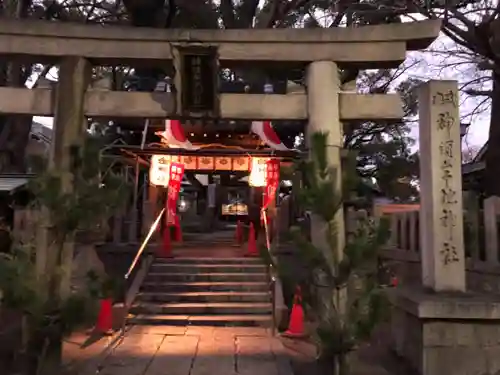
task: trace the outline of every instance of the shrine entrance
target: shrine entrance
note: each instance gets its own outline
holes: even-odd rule
[[[173,251],[178,255],[182,253],[178,248],[202,247],[206,249],[196,252],[200,256],[208,256],[213,253],[243,255],[242,249],[237,249],[249,240],[249,232],[251,226],[254,239],[270,243],[272,234],[272,219],[268,213],[274,213],[276,208],[276,196],[279,189],[280,176],[280,167],[288,164],[301,155],[298,151],[286,148],[280,141],[281,150],[258,148],[269,136],[279,139],[269,122],[253,122],[252,128],[263,128],[267,131],[257,143],[251,136],[257,149],[250,149],[222,143],[192,143],[186,135],[180,120],[165,120],[162,124],[165,129],[154,132],[160,142],[153,142],[142,147],[126,146],[121,145],[116,149],[125,156],[131,155],[138,165],[149,165],[148,176],[149,187],[142,198],[142,204],[148,217],[144,227],[152,226],[162,214],[164,218],[159,221],[157,234],[161,233],[159,242],[163,243],[158,254],[169,256]],[[220,251],[217,247],[226,247],[233,246],[233,251]],[[168,226],[170,230],[170,238],[163,233]],[[211,138],[221,138],[218,133]]]
[[[339,70],[351,68],[362,69],[397,67],[405,59],[407,50],[419,50],[429,45],[437,36],[440,26],[439,21],[430,21],[340,29],[240,30],[155,30],[113,27],[102,28],[86,25],[4,20],[0,26],[0,54],[12,59],[23,58],[35,63],[42,60],[52,62],[59,66],[59,81],[54,95],[48,89],[0,88],[1,109],[3,113],[54,116],[54,135],[50,168],[65,175],[65,191],[71,192],[71,160],[82,141],[90,118],[117,119],[144,134],[141,144],[114,146],[136,163],[150,169],[152,155],[163,155],[153,160],[162,160],[181,168],[193,186],[198,184],[193,176],[198,172],[213,174],[221,171],[221,186],[240,180],[238,174],[250,173],[249,161],[256,157],[284,160],[298,155],[282,136],[283,130],[294,127],[308,139],[314,132],[328,132],[328,161],[339,173],[343,126],[348,126],[350,121],[399,120],[403,115],[401,100],[397,94],[361,94],[352,89],[356,82],[340,82]],[[89,87],[92,68],[96,66],[113,66],[118,63],[128,66],[149,66],[165,69],[168,77],[167,89],[153,92],[118,91]],[[300,69],[304,72],[301,84],[290,87],[287,80],[279,86],[245,87],[240,91],[223,91],[223,75],[234,70],[245,70],[249,65],[264,72],[289,72]],[[146,182],[148,194],[142,194],[145,207],[139,208],[139,199],[131,200],[133,210],[143,224],[133,230],[141,243],[158,214],[160,180],[152,181],[151,173]],[[222,202],[223,198],[207,211],[215,208],[221,217],[223,203],[227,213],[245,207],[243,202]],[[337,218],[340,249],[344,241],[343,218],[340,212]],[[182,181],[176,181],[175,196],[169,194],[169,199],[178,201]],[[214,204],[212,186],[207,192],[206,207]],[[175,223],[175,215],[167,213],[167,222]],[[238,177],[229,179],[227,171]],[[137,183],[134,194],[139,196]],[[219,193],[216,187],[216,202]]]
[[[136,256],[127,273],[127,279],[135,270],[136,294],[142,284],[144,292],[131,308],[139,323],[186,324],[274,324],[280,306],[271,262],[265,262],[257,251],[245,249],[247,257],[225,256],[214,264],[212,260],[189,257],[188,250],[180,257],[166,245],[172,239],[168,230],[158,231],[161,225],[177,227],[183,181],[206,191],[205,206],[207,228],[224,212],[245,212],[268,228],[279,180],[278,165],[301,156],[283,136],[287,129],[297,127],[305,140],[304,154],[308,152],[311,136],[319,132],[327,134],[326,160],[341,181],[341,153],[343,146],[343,130],[352,121],[400,121],[404,114],[399,94],[367,94],[356,92],[356,81],[342,81],[340,72],[350,69],[396,68],[405,60],[407,52],[427,48],[439,34],[441,25],[438,20],[351,28],[215,30],[167,30],[9,20],[0,21],[0,56],[12,61],[46,62],[59,66],[59,80],[54,90],[0,87],[0,113],[55,117],[49,169],[60,174],[64,192],[74,192],[72,167],[85,138],[90,119],[117,119],[131,131],[142,132],[142,142],[109,146],[144,174],[142,194],[136,179],[133,199],[125,210],[135,216],[127,236]],[[460,153],[459,135],[455,121],[458,117],[456,84],[448,82],[429,82],[421,91],[420,102],[422,190],[422,269],[424,284],[435,291],[463,292],[465,288],[465,265],[461,224],[454,225],[454,217],[461,214],[460,165],[451,157]],[[120,91],[91,86],[92,68],[117,66],[150,67],[166,71],[171,89],[149,92]],[[453,328],[456,321],[472,318],[468,315],[459,316],[456,307],[444,308],[432,301],[424,305],[417,299],[414,309],[402,302],[401,317],[424,332],[420,335],[408,335],[400,340],[401,350],[411,348],[410,353],[402,353],[424,364],[427,340],[413,345],[415,336],[422,338],[436,318]],[[224,74],[253,69],[269,74],[278,71],[285,81],[270,90],[268,84],[248,90],[223,90]],[[229,187],[249,174],[248,184],[266,191],[253,195],[257,214],[252,216],[249,198],[236,195],[234,200],[219,199],[219,186]],[[50,266],[51,243],[41,241],[37,245],[38,273],[43,274]],[[344,215],[341,208],[334,219],[340,260],[345,243]],[[321,223],[312,217],[311,242],[322,249]],[[75,239],[67,237],[62,260],[72,263]],[[266,229],[264,249],[272,256],[272,237]],[[300,72],[299,84],[287,85],[292,72]],[[450,353],[459,358],[463,347],[450,345]],[[148,244],[155,237],[158,241],[157,249],[150,254]],[[60,278],[69,291],[70,272]],[[211,176],[204,187],[199,174]],[[467,347],[463,353],[478,354],[476,349]],[[439,359],[438,346],[428,348]],[[332,193],[340,195],[340,182]],[[113,230],[123,230],[123,225],[115,225]],[[451,366],[452,372],[460,372],[461,368]],[[190,292],[179,292],[187,286]],[[217,184],[213,175],[220,175]]]

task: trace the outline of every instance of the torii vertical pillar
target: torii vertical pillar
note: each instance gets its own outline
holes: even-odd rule
[[[85,94],[91,78],[91,64],[87,59],[80,57],[64,57],[60,63],[59,78],[55,97],[54,120],[54,131],[48,168],[51,172],[59,176],[61,180],[61,189],[63,193],[70,194],[74,189],[74,183],[73,164],[81,153],[81,147],[83,146],[87,127],[87,123],[84,113]],[[46,209],[42,209],[42,227],[38,235],[36,260],[38,277],[56,272],[55,268],[58,262],[57,257],[58,249],[54,249],[48,230],[51,219]],[[65,298],[70,292],[71,265],[73,260],[74,238],[66,238],[62,251],[61,258],[62,272],[60,286],[60,297]]]
[[[342,125],[340,121],[339,102],[340,81],[338,68],[336,63],[329,61],[318,61],[310,64],[307,71],[307,106],[308,114],[307,139],[310,144],[310,136],[317,132],[321,132],[328,133],[327,144],[327,160],[329,165],[336,168],[337,177],[336,181],[337,185],[334,193],[340,195],[342,182],[341,175],[341,158],[340,153],[342,146]],[[345,241],[344,219],[343,210],[339,208],[335,219],[337,234],[337,259],[342,259]],[[327,245],[325,239],[324,226],[319,223],[312,223],[312,227],[311,238],[314,245],[323,248]],[[328,252],[324,254],[329,257],[329,261],[333,262],[332,254]],[[312,220],[316,222],[319,218],[313,217]]]

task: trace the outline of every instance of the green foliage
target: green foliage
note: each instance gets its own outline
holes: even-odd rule
[[[384,292],[377,281],[377,251],[387,242],[389,235],[388,221],[382,220],[378,223],[366,217],[358,218],[353,232],[339,255],[335,217],[343,204],[342,196],[334,194],[337,183],[337,171],[328,165],[327,156],[327,134],[317,133],[312,136],[312,158],[302,163],[301,168],[306,181],[298,196],[303,206],[324,224],[325,246],[321,248],[315,247],[298,228],[293,228],[291,233],[299,249],[300,262],[304,265],[304,272],[295,279],[303,291],[307,314],[319,323],[316,334],[320,344],[322,359],[336,363],[339,374],[345,374],[347,370],[343,365],[346,354],[355,348],[360,341],[369,337],[375,325],[387,316],[388,309]],[[348,158],[344,161],[342,195],[348,194],[357,181],[354,171],[353,161]]]
[[[90,295],[98,299],[104,299],[108,298],[117,299],[122,291],[123,284],[121,283],[115,278],[107,276],[100,276],[94,271],[92,270],[87,273],[87,287]]]
[[[98,138],[88,137],[81,148],[76,150],[76,154],[71,162],[74,166],[72,175],[68,176],[61,175],[58,171],[48,171],[41,173],[31,183],[30,188],[36,198],[33,204],[39,208],[44,207],[50,212],[52,226],[58,241],[64,241],[64,238],[78,230],[90,229],[96,226],[99,220],[110,216],[117,207],[125,202],[129,189],[122,178],[108,172],[102,179],[101,171],[106,169],[106,165],[103,165],[98,156],[102,146]],[[72,185],[72,191],[65,191],[64,183]]]
[[[421,80],[409,78],[396,85],[395,82],[408,68],[404,66],[396,70],[380,70],[360,73],[359,85],[363,91],[376,94],[381,94],[395,91],[402,97],[405,120],[401,121],[379,121],[375,122],[367,121],[350,123],[344,133],[344,148],[355,150],[357,154],[357,167],[359,175],[368,180],[374,180],[380,190],[388,197],[401,202],[410,201],[418,196],[418,192],[411,182],[418,179],[418,156],[409,148],[416,142],[410,136],[411,122],[405,119],[413,117],[417,114],[417,87],[421,84]]]
[[[102,298],[113,297],[119,288],[116,282],[109,277],[99,281],[98,289],[93,291],[90,279],[88,289],[78,293],[74,291],[68,296],[60,296],[62,272],[69,272],[63,256],[64,243],[78,230],[94,229],[111,215],[118,206],[125,203],[128,198],[128,187],[121,178],[113,173],[112,166],[106,165],[98,158],[102,145],[98,138],[88,136],[81,147],[73,147],[71,160],[62,160],[70,163],[72,173],[63,174],[55,168],[41,170],[29,187],[35,199],[32,205],[43,213],[46,223],[36,223],[48,225],[49,235],[52,266],[47,268],[44,277],[37,271],[35,265],[36,244],[31,244],[33,248],[15,248],[13,253],[0,257],[0,289],[3,294],[2,305],[20,312],[26,320],[28,329],[25,333],[29,339],[26,350],[30,358],[35,358],[37,372],[52,362],[54,357],[51,353],[61,352],[61,337],[70,333],[80,326],[95,320],[98,309],[97,299]],[[55,358],[61,358],[56,354]]]
[[[5,253],[0,254],[0,290],[2,294],[1,305],[33,314],[37,314],[41,309],[41,299],[38,292],[38,282],[33,261],[33,254],[27,246],[20,248],[14,248],[9,254]]]
[[[59,307],[53,306],[48,294],[40,290],[40,280],[36,277],[34,249],[26,247],[17,247],[9,254],[0,254],[0,289],[2,294],[1,301],[2,306],[18,311],[28,318],[32,334],[39,331],[51,330],[53,325],[57,323],[57,329],[64,335],[69,334],[77,328],[86,325],[94,320],[97,312],[95,300],[89,293],[73,294],[60,303]]]
[[[53,295],[53,300],[57,301],[57,293],[53,287],[59,285],[60,273],[57,269],[63,267],[62,260],[63,245],[67,238],[72,235],[78,230],[87,230],[96,228],[102,221],[108,219],[119,206],[124,204],[128,198],[129,189],[124,180],[112,172],[111,165],[107,165],[98,157],[103,146],[99,137],[86,136],[82,146],[74,148],[71,160],[65,162],[71,163],[72,173],[63,176],[58,170],[50,169],[40,173],[31,183],[30,188],[35,198],[33,205],[38,209],[48,212],[50,233],[54,251],[58,252],[55,256],[56,262],[54,274],[48,275],[49,294]],[[112,289],[108,285],[106,289]]]

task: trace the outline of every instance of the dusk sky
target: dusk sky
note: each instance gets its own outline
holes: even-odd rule
[[[475,89],[486,90],[491,88],[491,81],[488,79],[490,72],[479,72],[473,64],[467,63],[468,57],[455,43],[445,36],[441,36],[430,47],[427,51],[410,53],[408,58],[406,64],[412,64],[416,61],[419,61],[418,65],[407,72],[409,76],[425,79],[457,80],[459,83],[459,88],[470,83],[471,81],[478,82],[465,87]],[[481,146],[486,142],[488,138],[490,106],[490,101],[483,97],[472,97],[462,92],[460,95],[460,107],[461,121],[465,123],[470,123],[467,136],[464,139],[463,148],[474,146]],[[416,123],[412,133],[415,138],[418,138],[418,125]]]

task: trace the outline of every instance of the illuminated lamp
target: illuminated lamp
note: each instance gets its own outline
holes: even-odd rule
[[[170,175],[170,162],[168,156],[164,155],[152,155],[150,163],[149,180],[152,185],[159,186],[168,186]]]
[[[266,186],[266,168],[267,158],[251,158],[251,165],[250,174],[248,180],[249,185],[255,187],[262,187]]]

